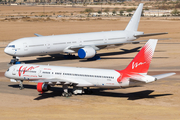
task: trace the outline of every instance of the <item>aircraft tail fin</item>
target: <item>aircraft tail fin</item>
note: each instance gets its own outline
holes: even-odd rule
[[[153,54],[155,50],[156,45],[158,40],[156,39],[150,39],[143,47],[140,51],[131,62],[124,70],[128,72],[140,73],[144,73],[147,74],[151,61]]]
[[[128,24],[126,28],[125,29],[125,30],[130,31],[137,31],[140,19],[142,12],[143,7],[143,3],[140,3],[134,14]]]

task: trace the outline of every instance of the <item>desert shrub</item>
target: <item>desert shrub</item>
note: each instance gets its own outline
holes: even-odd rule
[[[86,8],[84,11],[84,12],[89,13],[93,12],[94,10],[91,8]]]
[[[133,8],[130,8],[125,11],[130,12],[131,12],[137,9]]]
[[[104,12],[108,13],[110,11],[109,8],[105,8],[104,11]]]
[[[175,9],[170,13],[174,16],[176,16],[180,15],[180,11],[179,11],[176,9]]]

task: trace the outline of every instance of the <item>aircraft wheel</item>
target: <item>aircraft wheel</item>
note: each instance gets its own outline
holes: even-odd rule
[[[62,94],[63,97],[68,97],[72,96],[72,93],[68,93],[65,92],[63,93]]]
[[[72,93],[68,93],[70,97],[71,95],[72,97]]]
[[[19,87],[20,90],[24,89],[24,87]]]
[[[63,92],[62,95],[64,98],[66,93],[64,92]]]
[[[65,97],[69,97],[69,93],[65,93]]]

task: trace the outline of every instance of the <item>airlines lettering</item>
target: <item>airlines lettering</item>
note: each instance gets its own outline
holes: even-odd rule
[[[26,71],[29,71],[39,67],[39,66],[32,67],[34,66],[32,66],[28,68],[27,66],[23,68],[23,66],[20,67],[18,73],[20,77],[22,75],[20,74],[25,74]]]
[[[135,63],[134,61],[132,64],[132,69],[136,68],[141,65],[145,64],[146,62],[143,63],[143,62],[138,63],[138,62]]]

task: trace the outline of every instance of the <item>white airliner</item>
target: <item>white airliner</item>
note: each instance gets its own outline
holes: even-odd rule
[[[132,41],[140,37],[147,36],[166,34],[168,33],[159,33],[145,34],[142,32],[137,31],[140,19],[142,13],[143,5],[141,2],[138,7],[127,26],[124,30],[117,31],[97,32],[88,33],[70,34],[63,35],[43,36],[38,34],[34,34],[38,37],[28,37],[19,39],[12,42],[8,44],[4,51],[7,54],[13,56],[13,58],[12,62],[14,61],[16,62],[19,58],[20,57],[30,56],[43,55],[51,55],[61,53],[66,53],[71,54],[78,53],[79,58],[91,58],[95,56],[97,51],[104,48],[111,47],[118,47],[121,45],[128,43],[138,43],[142,41]]]
[[[70,67],[50,66],[46,65],[42,65],[22,64],[17,64],[12,66],[5,72],[5,76],[11,80],[13,82],[20,81],[20,89],[24,88],[23,87],[22,82],[25,81],[37,82],[37,91],[41,92],[42,93],[49,90],[51,86],[58,85],[62,85],[64,90],[63,96],[70,96],[71,94],[72,93],[68,93],[68,86],[73,86],[73,93],[76,94],[80,93],[81,95],[83,92],[83,87],[95,87],[118,88],[136,86],[142,85],[176,74],[174,73],[169,73],[151,76],[147,74],[152,57],[158,40],[156,39],[150,39],[145,45],[131,62],[124,70],[120,70],[98,69],[88,68]]]

